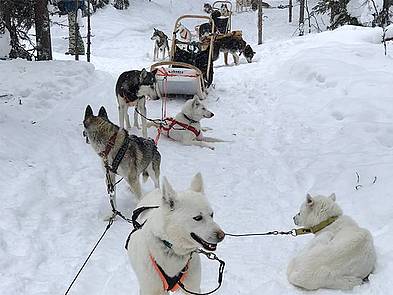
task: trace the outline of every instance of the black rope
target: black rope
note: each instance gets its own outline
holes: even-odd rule
[[[94,252],[101,241],[105,235],[112,225],[114,220],[114,219],[113,215],[109,220],[104,232],[103,233],[98,240],[91,251],[76,275],[69,286],[65,294],[66,295],[68,294],[71,288],[78,277]]]
[[[296,236],[296,232],[295,230],[292,230],[288,231],[271,231],[263,233],[253,233],[237,234],[225,233],[226,236],[235,237],[243,237],[256,236],[260,236],[279,235],[289,235]]]

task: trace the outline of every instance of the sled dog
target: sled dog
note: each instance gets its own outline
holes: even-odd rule
[[[221,16],[225,17],[229,17],[230,16],[230,12],[228,8],[227,4],[223,4],[225,3],[221,4],[220,10]]]
[[[174,140],[179,141],[186,145],[195,145],[208,148],[214,150],[215,148],[206,142],[224,142],[224,140],[210,137],[206,137],[203,135],[203,131],[207,131],[211,128],[202,128],[200,122],[201,119],[206,118],[210,118],[215,115],[205,107],[205,105],[196,94],[193,99],[187,100],[182,109],[174,118],[167,118],[166,120],[169,126],[163,126],[162,131],[165,135]],[[160,127],[152,123],[148,123],[148,128],[153,126]]]
[[[164,61],[167,51],[168,57],[169,55],[169,49],[168,36],[163,32],[155,28],[152,36],[150,40],[155,40],[153,61],[156,61],[159,57],[159,51],[162,52],[162,58]]]
[[[211,5],[212,4],[206,3],[205,2],[203,8],[204,12],[205,12],[209,14],[211,13],[213,9]]]
[[[176,291],[181,286],[176,282],[181,282],[186,289],[195,292],[201,292],[200,286],[201,282],[201,265],[199,254],[195,251],[199,248],[203,248],[209,251],[215,251],[218,243],[224,240],[225,234],[219,226],[213,219],[213,211],[205,196],[202,177],[200,172],[193,177],[190,188],[186,191],[176,192],[164,177],[163,181],[162,190],[157,189],[147,194],[137,206],[137,210],[150,206],[160,206],[157,208],[146,210],[138,220],[142,227],[129,235],[126,246],[131,263],[139,282],[140,290],[139,295],[154,295],[167,294],[167,291]]]
[[[287,274],[289,282],[296,286],[309,290],[314,290],[322,288],[349,290],[358,285],[362,284],[373,270],[376,262],[376,255],[373,243],[373,239],[369,231],[358,226],[356,222],[349,217],[342,214],[342,210],[335,201],[335,193],[328,197],[322,196],[317,196],[313,197],[308,194],[306,200],[302,205],[299,212],[294,218],[294,224],[310,229],[316,235],[308,246],[297,256],[292,259],[288,265]]]
[[[91,145],[95,151],[100,157],[104,166],[106,160],[110,170],[110,180],[113,185],[115,182],[115,174],[120,175],[127,181],[136,197],[141,200],[142,195],[139,178],[142,173],[144,177],[145,182],[149,176],[153,181],[156,188],[159,187],[160,165],[161,157],[153,140],[135,136],[136,135],[129,135],[125,129],[121,128],[109,121],[105,108],[101,107],[97,116],[93,114],[92,109],[89,104],[86,108],[83,122],[85,133]],[[114,194],[113,199],[116,208],[116,198]]]
[[[119,77],[116,84],[115,91],[118,103],[119,119],[120,128],[124,128],[124,121],[127,129],[131,128],[128,113],[128,107],[135,107],[143,115],[141,119],[142,123],[142,131],[143,137],[147,138],[146,119],[146,98],[155,99],[157,98],[156,88],[155,83],[156,83],[155,72],[149,72],[142,68],[142,71],[134,70],[123,72]],[[139,129],[138,117],[138,113],[134,110],[134,126]]]
[[[225,35],[216,37],[214,43],[213,56],[213,60],[217,60],[220,52],[224,52],[224,59],[225,65],[228,65],[228,53],[232,54],[235,65],[239,64],[240,55],[243,53],[247,61],[250,63],[252,62],[252,59],[255,53],[252,49],[251,46],[246,44],[241,35],[241,32],[234,31],[230,34]]]

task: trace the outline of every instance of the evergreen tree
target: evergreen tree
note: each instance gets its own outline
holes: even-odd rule
[[[32,50],[26,49],[25,44],[26,42],[33,46],[33,43],[27,33],[34,23],[34,5],[33,0],[0,0],[0,31],[6,28],[9,32],[11,41],[10,42],[11,50],[9,54],[9,58],[21,58],[31,60],[34,56]]]

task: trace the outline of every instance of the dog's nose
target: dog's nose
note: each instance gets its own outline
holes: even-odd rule
[[[215,116],[213,115],[215,114],[211,112],[211,117]]]
[[[220,230],[216,232],[216,236],[218,240],[218,242],[221,242],[225,237],[225,233],[221,230]]]

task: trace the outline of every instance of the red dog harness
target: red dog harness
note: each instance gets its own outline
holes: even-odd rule
[[[170,139],[169,132],[175,125],[178,125],[182,127],[182,128],[191,132],[194,133],[197,138],[201,135],[201,130],[199,130],[192,126],[188,124],[184,123],[178,121],[173,118],[166,118],[165,121],[169,121],[170,123],[168,127],[162,126],[162,130],[163,130],[167,132],[167,135]]]

